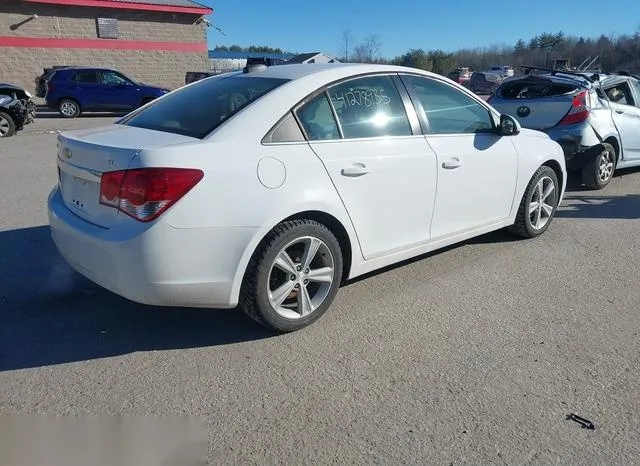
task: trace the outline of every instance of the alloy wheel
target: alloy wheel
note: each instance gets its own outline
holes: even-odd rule
[[[300,319],[308,316],[321,306],[330,293],[335,276],[335,265],[333,256],[328,246],[321,240],[312,236],[304,236],[289,242],[277,255],[271,266],[268,279],[268,296],[269,302],[276,313],[282,317],[289,319]]]
[[[605,149],[600,156],[600,161],[598,169],[598,176],[601,183],[606,183],[611,177],[613,173],[614,169],[614,165],[613,156],[610,151]]]
[[[0,117],[0,137],[3,137],[7,135],[10,131],[10,123],[6,118],[2,117]]]
[[[77,112],[77,105],[72,102],[67,101],[67,102],[62,103],[62,104],[60,108],[62,114],[69,117],[75,115]]]
[[[539,230],[543,228],[550,220],[553,213],[556,200],[556,187],[554,182],[549,176],[544,176],[537,182],[536,186],[532,192],[529,204],[529,218],[532,228]]]

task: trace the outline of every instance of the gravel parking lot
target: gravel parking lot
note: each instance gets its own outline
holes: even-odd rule
[[[640,464],[640,170],[621,171],[603,192],[591,192],[572,186],[552,226],[541,238],[522,242],[500,231],[389,269],[343,287],[329,313],[317,324],[295,334],[274,337],[237,311],[152,308],[134,304],[101,289],[73,273],[56,253],[47,229],[46,196],[55,182],[55,131],[111,123],[116,117],[88,117],[73,121],[44,117],[16,137],[0,141],[0,414],[88,414],[187,415],[204,417],[208,425],[210,462],[266,463],[577,464]],[[592,431],[565,417],[571,412],[595,423]]]

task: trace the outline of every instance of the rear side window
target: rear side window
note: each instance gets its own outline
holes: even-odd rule
[[[77,71],[73,77],[73,81],[83,83],[98,83],[99,79],[98,78],[98,73],[94,71]]]
[[[321,93],[300,107],[296,112],[297,116],[307,135],[308,139],[313,141],[320,140],[329,140],[340,139],[340,135],[339,130],[333,115],[331,107],[325,93]]]
[[[403,101],[391,76],[371,76],[359,78],[342,83],[330,88],[328,92],[342,129],[344,138],[363,138],[387,136],[409,136],[413,134],[404,106]]]
[[[124,119],[119,123],[129,126],[179,134],[191,137],[202,139],[238,112],[260,98],[288,81],[284,79],[255,77],[250,77],[245,75],[213,78],[199,81],[153,102],[150,106]]]

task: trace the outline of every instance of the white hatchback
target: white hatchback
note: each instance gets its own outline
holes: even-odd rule
[[[74,269],[99,285],[133,301],[152,305],[227,308],[239,306],[257,321],[278,331],[294,331],[314,322],[327,310],[344,280],[504,227],[523,237],[534,237],[547,230],[566,187],[565,161],[561,147],[543,133],[521,128],[513,117],[500,114],[469,91],[446,78],[420,70],[392,66],[353,64],[282,65],[211,77],[176,90],[104,128],[62,133],[58,139],[58,182],[47,201],[53,241],[64,258]]]

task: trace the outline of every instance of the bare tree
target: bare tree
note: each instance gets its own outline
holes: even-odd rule
[[[343,52],[344,62],[348,62],[349,58],[351,55],[351,50],[353,42],[353,36],[351,30],[344,30],[342,34],[341,41],[341,52]]]
[[[373,63],[378,57],[380,51],[381,45],[379,41],[378,36],[374,35],[369,35],[362,44],[366,50],[367,60],[369,63]]]
[[[354,51],[350,60],[356,63],[367,63],[368,61],[368,51],[365,45],[364,44],[360,44],[354,48]]]

